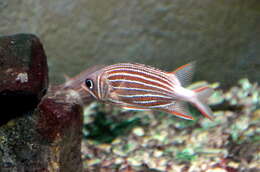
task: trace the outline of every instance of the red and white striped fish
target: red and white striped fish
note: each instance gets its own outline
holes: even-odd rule
[[[205,103],[207,98],[213,93],[213,89],[207,86],[206,86],[192,90],[185,88],[190,81],[192,76],[192,72],[194,67],[194,63],[190,63],[182,66],[172,72],[165,72],[155,68],[141,64],[122,63],[104,67],[89,75],[81,86],[85,90],[98,100],[109,103],[112,103],[120,106],[126,109],[137,110],[157,110],[169,113],[185,119],[193,120],[193,118],[190,114],[187,107],[187,101],[199,109],[199,110],[206,118],[212,119],[212,111]]]

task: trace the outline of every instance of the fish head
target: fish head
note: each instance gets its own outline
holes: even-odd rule
[[[104,73],[102,69],[97,71],[96,71],[90,74],[85,77],[83,82],[82,82],[81,86],[83,89],[84,90],[91,95],[96,99],[98,100],[102,100],[103,94],[106,90],[106,85],[104,85],[104,79],[103,75]]]

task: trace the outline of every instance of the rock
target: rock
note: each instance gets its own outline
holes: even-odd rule
[[[10,91],[15,92],[25,92],[30,95],[35,96],[39,101],[48,87],[48,72],[47,61],[45,53],[42,44],[36,36],[28,34],[18,34],[16,35],[4,36],[0,37],[0,73],[1,71],[0,80],[0,92]]]
[[[143,128],[139,127],[137,127],[133,129],[133,132],[135,135],[140,137],[144,135],[144,131]]]
[[[38,113],[37,128],[40,134],[50,141],[56,140],[58,138],[65,134],[67,130],[74,130],[78,132],[81,131],[81,127],[82,117],[79,117],[82,112],[81,107],[77,101],[73,102],[75,103],[70,102],[66,102],[66,98],[65,98],[68,93],[65,91],[54,92],[53,95],[50,90],[43,100],[42,100],[38,106],[37,113]],[[75,133],[74,134],[74,135],[78,134],[73,132],[69,134]],[[76,125],[74,124],[76,121]],[[73,126],[72,128],[70,127]]]
[[[21,117],[11,121],[1,127],[0,128],[0,171],[10,171],[14,172],[25,171],[31,172],[32,171],[40,172],[45,171],[59,171],[68,172],[73,171],[78,172],[82,171],[81,149],[82,129],[82,110],[80,105],[65,102],[61,103],[54,100],[60,100],[55,97],[50,98],[51,94],[47,94],[47,95],[40,104],[38,109],[34,113],[32,112],[25,114]]]
[[[0,143],[0,171],[7,172],[11,171],[16,172],[24,171],[31,172],[50,172],[54,171],[71,172],[82,172],[81,148],[82,130],[83,121],[82,116],[81,98],[78,92],[71,87],[65,89],[63,85],[51,87],[45,95],[48,83],[48,73],[45,53],[38,38],[32,35],[22,34],[10,36],[0,38],[0,88],[1,108]],[[85,95],[83,98],[85,104],[89,96]]]
[[[44,50],[42,44],[36,36],[28,34],[16,34],[18,35],[4,36],[0,37],[0,96],[1,112],[10,112],[5,115],[1,115],[0,120],[0,125],[5,123],[9,120],[25,112],[27,112],[35,108],[43,96],[46,92],[48,85],[48,70],[46,58]]]
[[[207,169],[206,172],[229,172],[225,169],[220,167],[216,167],[216,168]]]

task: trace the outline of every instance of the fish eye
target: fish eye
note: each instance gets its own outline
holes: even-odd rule
[[[88,79],[86,79],[85,82],[86,87],[89,87],[87,88],[92,89],[94,85],[92,80]]]

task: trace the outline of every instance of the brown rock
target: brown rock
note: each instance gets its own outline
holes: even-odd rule
[[[44,93],[47,89],[48,79],[46,57],[41,44],[39,40],[33,35],[20,34],[0,38],[0,95],[1,113],[0,117],[1,121],[0,130],[0,172],[54,172],[58,171],[65,172],[78,172],[82,171],[81,149],[82,129],[83,122],[82,119],[82,109],[80,105],[83,101],[77,92],[78,84],[73,80],[66,84],[54,87],[48,90],[47,94],[43,97]],[[85,93],[83,99],[86,104],[89,100],[90,96]]]
[[[36,36],[28,34],[18,34],[16,35],[6,36],[0,37],[0,88],[0,92],[8,91],[17,92],[26,92],[35,96],[39,99],[43,96],[43,92],[47,89],[48,85],[48,70],[46,56],[42,44]]]
[[[19,34],[15,35],[7,36],[0,37],[0,102],[3,112],[8,111],[8,115],[0,115],[0,125],[17,116],[22,114],[23,112],[27,112],[34,109],[37,105],[42,97],[46,92],[48,85],[48,71],[47,62],[44,50],[41,43],[37,37],[33,35],[27,34]]]
[[[34,112],[23,114],[23,116],[8,122],[7,124],[0,127],[0,171],[7,171],[18,172],[22,171],[33,172],[54,172],[58,171],[65,172],[78,172],[82,171],[81,149],[82,129],[83,122],[82,115],[82,109],[78,101],[80,99],[74,99],[74,97],[68,99],[70,90],[64,90],[54,91],[50,90],[40,103]]]

